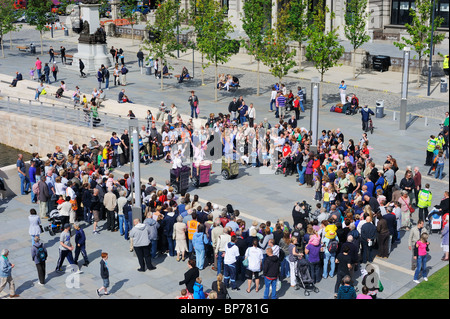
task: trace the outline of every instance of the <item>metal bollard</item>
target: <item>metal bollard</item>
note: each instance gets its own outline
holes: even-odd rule
[[[393,114],[393,121],[396,121],[396,111],[394,111]]]

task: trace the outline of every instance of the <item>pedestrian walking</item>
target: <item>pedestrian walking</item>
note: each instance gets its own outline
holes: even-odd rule
[[[108,253],[104,252],[101,253],[100,270],[100,275],[102,279],[103,283],[102,287],[96,290],[98,296],[100,297],[100,292],[104,291],[103,295],[109,295],[108,288],[110,284],[109,277],[109,270],[107,262],[108,258]]]
[[[427,274],[428,274],[427,263],[428,245],[429,247],[428,237],[429,237],[428,233],[424,233],[420,235],[420,240],[415,243],[415,249],[414,258],[417,261],[416,268],[413,281],[416,283],[420,283],[419,278],[420,273],[422,273],[422,278],[423,276],[424,281],[428,281]]]
[[[29,235],[31,236],[32,244],[33,246],[35,237],[39,237],[42,232],[43,228],[42,229],[41,221],[35,209],[30,209],[30,215],[28,216],[29,222]]]
[[[78,258],[81,251],[84,261],[83,266],[87,267],[89,264],[88,256],[86,252],[86,237],[83,229],[81,229],[79,223],[75,223],[74,226],[75,231],[76,229],[75,238],[75,252],[74,261],[77,265],[78,263]]]
[[[12,277],[12,269],[16,266],[10,262],[8,258],[9,254],[9,250],[4,248],[1,252],[0,263],[0,292],[2,292],[8,283],[9,287],[9,297],[12,298],[19,297],[19,295],[15,293],[15,285],[14,281]]]
[[[101,87],[103,80],[103,73],[101,68],[99,68],[97,72],[98,90],[99,89],[100,91]]]
[[[50,84],[51,84],[50,77],[50,72],[51,70],[48,64],[49,63],[45,63],[43,70],[45,78],[45,83]]]
[[[52,46],[50,46],[49,53],[50,58],[49,63],[54,62],[55,62],[55,54],[54,50]]]
[[[108,90],[109,90],[109,83],[110,73],[108,69],[108,68],[103,65],[102,66],[103,80],[103,81],[105,84],[105,89]]]
[[[31,255],[32,259],[35,263],[38,274],[38,284],[43,285],[45,284],[46,270],[46,262],[48,255],[47,249],[46,249],[44,245],[41,241],[39,236],[34,237],[34,243],[31,249]]]
[[[57,75],[59,71],[58,67],[56,63],[56,61],[54,61],[52,66],[51,69],[53,77],[55,82],[57,81]]]
[[[59,243],[59,256],[56,267],[55,272],[62,272],[61,268],[66,258],[71,266],[73,267],[72,271],[76,271],[77,273],[81,273],[73,259],[72,250],[73,252],[74,248],[71,243],[70,239],[71,235],[70,232],[71,228],[70,224],[66,223],[63,227],[64,230],[61,233]]]
[[[83,71],[85,67],[84,63],[80,58],[79,60],[79,64],[80,76],[84,78],[85,76],[86,78],[86,73],[83,72],[85,71]]]

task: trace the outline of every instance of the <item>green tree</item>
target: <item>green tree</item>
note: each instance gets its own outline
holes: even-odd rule
[[[158,41],[151,42],[144,39],[143,50],[149,51],[149,54],[160,61],[159,69],[161,72],[161,90],[163,90],[163,76],[162,71],[163,65],[167,64],[167,60],[169,57],[176,58],[174,52],[178,49],[183,51],[184,47],[180,44],[178,42],[176,38],[177,32],[177,26],[180,27],[180,21],[185,20],[185,13],[183,9],[179,13],[180,19],[176,19],[178,4],[177,0],[165,0],[164,2],[160,2],[155,13],[155,21],[153,25],[148,22],[146,26],[146,30],[151,30],[157,34],[158,34]]]
[[[279,9],[276,22],[273,28],[266,30],[263,41],[264,45],[262,59],[263,64],[269,67],[269,70],[274,77],[278,78],[280,83],[282,82],[282,78],[288,74],[289,70],[293,68],[296,64],[293,58],[296,54],[296,50],[290,50],[288,44],[290,39],[289,36],[288,10],[288,6],[285,6]]]
[[[338,62],[345,50],[343,46],[339,44],[337,33],[337,28],[334,28],[326,32],[325,23],[325,17],[328,12],[330,15],[330,19],[334,19],[334,13],[329,11],[328,7],[323,5],[323,0],[319,0],[319,5],[317,5],[317,9],[313,14],[312,19],[312,24],[308,30],[308,43],[306,47],[306,56],[309,61],[312,61],[315,67],[321,75],[321,81],[322,83],[324,74],[332,67],[340,65]]]
[[[120,8],[121,16],[129,21],[131,28],[132,45],[134,45],[134,24],[135,24],[139,22],[139,15],[136,10],[138,6],[138,2],[135,0],[121,0],[120,4]]]
[[[52,0],[28,0],[27,5],[26,11],[25,11],[28,23],[36,28],[40,32],[40,36],[41,56],[43,53],[43,47],[42,38],[45,28],[49,21],[49,13],[51,12]]]
[[[222,64],[228,62],[230,58],[234,53],[237,46],[235,42],[230,39],[229,34],[234,31],[234,26],[227,20],[225,13],[227,9],[226,6],[222,7],[218,1],[212,0],[197,0],[197,15],[190,18],[196,20],[195,25],[197,36],[197,48],[215,68],[215,82],[214,87],[215,97],[215,101],[217,101],[217,87],[216,83],[218,82],[218,63]]]
[[[412,24],[405,23],[405,27],[409,37],[402,37],[402,42],[394,42],[395,46],[402,50],[407,46],[410,46],[417,54],[419,63],[417,83],[419,88],[421,85],[421,81],[422,61],[424,56],[429,56],[430,52],[431,32],[434,31],[433,39],[434,44],[437,44],[443,41],[445,37],[444,33],[438,34],[440,33],[435,32],[437,28],[439,28],[444,20],[442,17],[435,17],[434,24],[434,30],[432,27],[432,22],[431,20],[433,4],[433,0],[415,0],[415,9],[411,8],[409,13],[412,19]]]
[[[293,40],[298,42],[299,46],[299,56],[298,65],[300,70],[302,70],[301,64],[302,60],[303,51],[302,42],[307,40],[308,30],[308,13],[307,9],[308,5],[308,0],[291,0],[288,4],[288,21],[290,28],[290,35]]]
[[[245,47],[249,55],[254,56],[257,63],[257,96],[260,96],[260,67],[261,55],[263,54],[264,40],[264,30],[271,27],[268,22],[268,17],[271,14],[272,0],[245,0],[243,7],[243,12],[241,20],[243,24],[242,26],[248,38],[243,40],[242,43]]]
[[[356,54],[356,50],[364,44],[370,40],[370,36],[366,33],[366,27],[368,20],[370,14],[367,11],[368,0],[346,0],[345,24],[344,27],[345,35],[352,45],[353,51],[353,78],[356,78],[356,65],[355,60]]]
[[[15,10],[14,5],[13,7],[14,1],[12,0],[0,0],[0,44],[2,52],[2,57],[5,58],[3,40],[4,42],[4,35],[10,33],[10,49],[12,48],[12,44],[11,35],[12,32],[17,31],[21,28],[21,24],[17,24],[13,23],[21,16],[21,10]]]

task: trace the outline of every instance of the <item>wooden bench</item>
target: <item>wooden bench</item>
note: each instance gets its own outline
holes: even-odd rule
[[[25,52],[29,50],[31,48],[28,46],[17,46],[16,48],[20,50],[18,51],[25,51]]]
[[[174,74],[170,73],[164,73],[163,76],[164,77],[168,78],[172,78],[172,75]]]
[[[186,77],[182,80],[190,80],[194,78],[190,76],[188,77]],[[175,75],[175,77],[179,82],[179,80],[181,76],[182,75]]]

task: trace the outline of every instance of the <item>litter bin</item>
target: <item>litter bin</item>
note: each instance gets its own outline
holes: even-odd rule
[[[64,36],[69,36],[69,31],[66,27],[64,30]]]
[[[375,115],[376,113],[376,118],[383,118],[384,116],[384,100],[377,100],[376,103],[376,110]]]
[[[378,56],[373,56],[372,61],[373,69],[381,72],[385,71],[389,71],[388,70],[391,65],[390,57],[389,56],[377,55]]]
[[[149,65],[145,65],[146,73],[144,74],[148,75],[151,75],[151,66]]]
[[[447,79],[445,78],[441,78],[440,87],[440,92],[442,93],[446,93],[447,91],[448,86]]]

